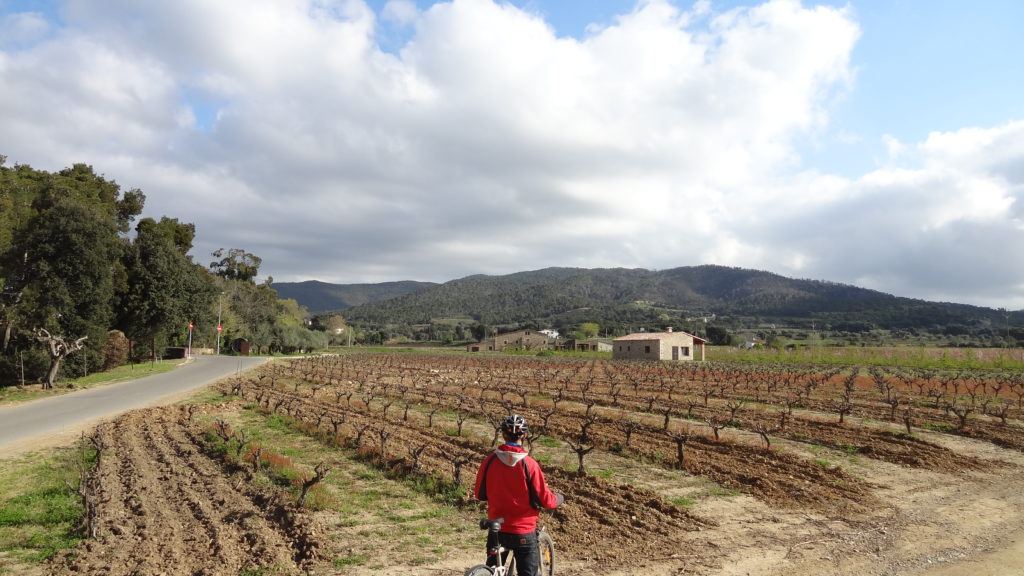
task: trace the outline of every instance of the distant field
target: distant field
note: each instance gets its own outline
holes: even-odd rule
[[[808,347],[778,350],[769,348],[746,350],[729,347],[708,347],[706,360],[764,363],[795,363],[844,365],[849,364],[927,368],[976,369],[1024,369],[1024,348],[943,348],[888,346],[884,347]]]

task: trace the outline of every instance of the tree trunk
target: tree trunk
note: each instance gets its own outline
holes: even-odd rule
[[[61,359],[61,356],[51,357],[51,364],[45,381],[42,388],[47,390],[52,389],[58,372]]]
[[[10,342],[12,329],[12,323],[8,320],[5,324],[2,346],[2,351],[6,352],[8,348]]]

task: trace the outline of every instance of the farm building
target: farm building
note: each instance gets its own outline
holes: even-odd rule
[[[611,340],[605,339],[571,339],[564,342],[563,349],[569,351],[591,351],[608,352],[612,351],[612,344]]]
[[[532,330],[520,330],[498,335],[492,339],[486,339],[480,342],[467,345],[467,351],[471,352],[488,351],[500,351],[509,349],[516,350],[548,350],[555,341],[546,334]]]
[[[707,341],[694,335],[684,332],[674,332],[670,327],[667,332],[655,333],[634,333],[613,340],[613,359],[653,360],[668,360],[681,361],[704,360],[704,347]]]

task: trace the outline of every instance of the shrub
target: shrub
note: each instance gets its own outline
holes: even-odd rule
[[[105,371],[113,369],[126,363],[128,359],[130,350],[130,342],[123,332],[116,330],[110,330],[107,334],[107,336],[102,353],[102,370]]]

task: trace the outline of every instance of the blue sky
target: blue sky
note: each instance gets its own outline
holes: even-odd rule
[[[849,283],[904,296],[1024,309],[1024,140],[1024,3],[1007,1],[712,1],[381,0],[184,0],[168,3],[133,0],[0,0],[0,152],[13,162],[53,171],[79,161],[147,195],[146,215],[174,217],[197,224],[196,261],[205,263],[216,247],[241,247],[264,258],[263,273],[280,281],[374,282],[405,279],[445,281],[476,273],[503,274],[552,266],[665,268],[710,263],[768,270],[788,276]]]

